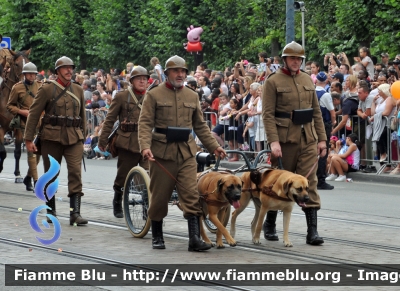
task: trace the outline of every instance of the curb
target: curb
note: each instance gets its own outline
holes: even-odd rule
[[[347,177],[353,179],[354,182],[370,182],[383,184],[400,185],[400,175],[396,175],[382,174],[378,175],[369,173],[355,172],[347,173]],[[233,170],[238,168],[245,163],[241,162],[232,162],[220,161],[220,167],[228,168]],[[5,146],[7,153],[14,153],[14,145],[10,146]],[[8,158],[13,158],[13,156],[8,155],[7,159]],[[21,152],[23,154],[27,152],[26,150]]]
[[[351,172],[346,175],[348,179],[349,178],[353,179],[354,182],[370,182],[383,184],[399,185],[400,187],[400,175],[395,175],[383,174],[377,175],[373,173]],[[243,165],[243,162],[222,162],[221,160],[220,166],[223,167],[230,169],[236,169]]]

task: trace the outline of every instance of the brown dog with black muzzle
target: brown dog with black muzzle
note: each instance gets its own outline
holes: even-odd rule
[[[217,238],[216,242],[217,248],[223,248],[222,235],[223,235],[230,246],[236,246],[236,241],[231,236],[227,230],[221,222],[224,221],[224,216],[227,215],[231,204],[236,209],[240,207],[239,201],[241,196],[242,186],[242,180],[238,177],[230,173],[210,172],[200,177],[198,181],[198,190],[200,195],[200,199],[204,214],[209,216],[209,219],[217,228],[216,236]],[[203,223],[200,224],[201,236],[206,243],[210,243],[214,246],[206,234],[204,228]]]
[[[231,228],[230,232],[233,238],[235,235],[235,226],[237,217],[247,206],[252,199],[256,210],[254,218],[251,224],[252,240],[254,244],[260,244],[260,235],[264,219],[268,210],[283,210],[283,242],[285,247],[289,247],[293,246],[288,237],[289,225],[294,202],[301,207],[306,207],[305,203],[309,200],[308,193],[308,180],[302,176],[285,170],[271,169],[263,169],[255,171],[249,172],[242,174],[243,187],[240,202],[240,207],[232,213],[231,224]]]

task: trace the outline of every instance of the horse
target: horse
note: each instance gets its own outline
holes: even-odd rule
[[[28,57],[31,51],[31,49],[24,51],[14,51],[2,48],[3,58],[0,65],[4,68],[1,76],[3,79],[0,89],[0,174],[3,169],[3,164],[7,154],[4,144],[4,137],[7,132],[10,131],[9,124],[13,117],[13,115],[7,111],[6,107],[12,87],[17,83],[22,80],[21,78],[23,67],[29,61]],[[23,135],[21,129],[17,129],[13,131],[15,139],[15,148],[14,152],[15,162],[15,169],[14,173],[15,177],[15,183],[22,183],[23,179],[20,174],[19,166],[19,162],[21,155],[21,147],[23,140]],[[6,59],[8,62],[10,67],[6,69]]]

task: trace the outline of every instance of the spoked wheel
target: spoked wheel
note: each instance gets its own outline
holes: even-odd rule
[[[208,215],[204,220],[206,227],[211,233],[216,233],[217,229],[215,225],[209,220]],[[230,218],[231,213],[230,212],[230,207],[231,206],[227,207],[225,211],[226,211],[224,218],[224,221],[222,223],[225,228],[228,223]]]
[[[147,172],[141,166],[133,167],[128,174],[125,182],[123,196],[123,206],[126,225],[133,236],[138,238],[142,238],[148,233],[151,223],[150,219],[147,212],[150,204],[151,194],[149,189],[150,179]]]

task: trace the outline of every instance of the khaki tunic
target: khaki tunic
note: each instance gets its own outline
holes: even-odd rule
[[[50,124],[44,124],[41,134],[41,151],[43,158],[45,173],[49,169],[50,165],[48,155],[52,156],[61,164],[62,156],[66,160],[68,171],[68,196],[77,195],[83,196],[82,190],[81,169],[83,150],[84,132],[86,132],[86,126],[85,103],[83,90],[79,85],[72,83],[69,89],[80,101],[80,105],[74,97],[66,93],[58,100],[53,108],[51,108],[51,103],[63,90],[51,82],[45,82],[40,88],[30,108],[24,136],[26,140],[33,140],[35,133],[35,129],[44,110],[46,114],[61,116],[68,116],[75,117],[80,115],[82,127],[53,126]]]
[[[129,109],[130,113],[128,117],[128,98],[130,94],[128,90],[126,90],[116,94],[107,113],[107,115],[103,125],[101,134],[99,138],[99,146],[103,147],[105,148],[108,142],[108,137],[111,133],[114,124],[118,117],[120,123],[126,120],[136,123],[139,121],[140,109],[134,100],[131,95],[129,102]],[[120,129],[119,128],[117,132],[118,136],[116,142],[116,147],[124,149],[130,151],[133,153],[140,153],[138,138],[138,132],[125,132]],[[142,102],[142,95],[136,95],[136,97],[141,104]]]
[[[202,214],[198,201],[199,197],[197,189],[196,174],[197,170],[195,156],[197,148],[193,137],[190,133],[188,142],[172,142],[168,143],[165,135],[153,132],[153,128],[167,128],[168,126],[194,129],[196,134],[208,151],[212,153],[219,145],[211,133],[203,118],[197,94],[188,88],[174,89],[168,88],[165,82],[146,93],[139,119],[139,143],[141,152],[146,149],[151,149],[155,159],[163,165],[178,181],[183,187],[179,186],[154,162],[150,163],[150,190],[152,194],[151,204],[148,213],[151,220],[160,221],[167,215],[169,199],[176,184],[185,218],[192,215],[198,216]]]
[[[118,128],[117,134],[116,145],[118,149],[118,161],[117,166],[118,168],[116,177],[114,183],[114,190],[120,192],[122,187],[124,187],[125,179],[131,168],[139,164],[141,166],[147,170],[149,168],[148,161],[144,161],[140,153],[138,138],[138,132],[125,132]],[[105,148],[108,142],[108,138],[111,133],[114,124],[118,117],[120,124],[125,120],[135,123],[139,122],[140,109],[127,89],[125,91],[117,93],[114,99],[113,99],[102,128],[101,134],[99,138],[99,146]],[[144,95],[135,95],[140,105],[142,104]],[[129,107],[129,117],[128,114],[128,105]]]
[[[40,84],[35,80],[32,85],[25,86],[24,82],[22,81],[13,86],[11,91],[7,105],[7,109],[10,113],[14,115],[14,116],[18,114],[19,109],[25,110],[29,110],[29,109],[33,102],[34,97],[33,97],[29,94],[29,90],[34,96],[37,94]],[[24,128],[26,123],[27,118],[21,115],[21,127]],[[27,92],[26,86],[28,90]]]
[[[38,123],[41,115],[44,110],[46,114],[61,116],[79,116],[82,120],[82,124],[81,128],[69,127],[53,126],[50,124],[44,124],[41,137],[41,141],[52,141],[61,143],[63,145],[72,145],[85,139],[83,133],[86,133],[86,123],[85,104],[83,90],[79,85],[72,83],[69,90],[75,94],[80,99],[80,106],[73,97],[66,93],[58,100],[53,108],[50,108],[52,100],[58,96],[62,92],[61,88],[50,82],[45,82],[39,89],[37,94],[29,110],[28,123],[25,132],[25,139],[29,140],[33,140],[35,133],[35,127]]]
[[[35,94],[36,95],[41,84],[34,80],[32,85],[25,85],[23,81],[20,82],[14,85],[11,91],[7,105],[7,110],[14,115],[18,114],[19,109],[28,110],[33,102]],[[34,181],[38,180],[37,165],[40,160],[40,155],[29,152],[27,154],[28,167],[27,176],[32,177]],[[21,124],[21,128],[24,129],[26,123],[27,117],[20,115]],[[28,93],[31,91],[32,95]]]
[[[317,158],[317,142],[322,141],[326,141],[327,139],[318,100],[315,91],[315,87],[309,75],[305,73],[300,72],[294,76],[290,76],[284,73],[279,69],[276,73],[271,75],[266,81],[263,86],[263,120],[267,138],[269,143],[279,141],[282,149],[282,161],[284,169],[305,176],[313,165]],[[288,118],[281,118],[275,117],[275,112],[284,112],[289,113],[297,109],[306,109],[309,108],[314,108],[313,122],[302,125],[296,125]],[[309,174],[309,191],[310,201],[306,207],[311,207],[320,208],[320,198],[317,192],[317,180],[316,173],[317,167]],[[278,165],[277,159],[273,157],[271,162],[274,166]]]

